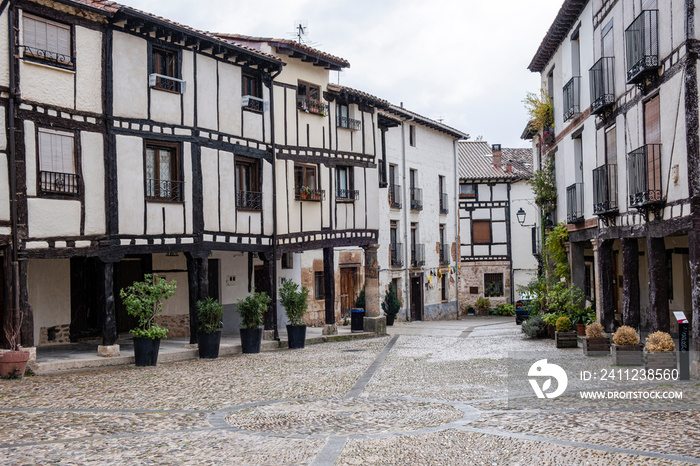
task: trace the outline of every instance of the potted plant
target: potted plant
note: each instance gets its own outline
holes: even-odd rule
[[[262,337],[262,333],[263,317],[272,299],[264,292],[255,292],[243,299],[239,299],[237,303],[237,312],[241,315],[240,333],[242,349],[243,353],[251,354],[260,352]]]
[[[643,365],[643,345],[639,344],[639,337],[636,331],[632,328],[628,326],[622,326],[618,328],[613,337],[613,344],[611,345],[613,358],[613,363],[619,365],[628,365],[639,366]]]
[[[489,299],[482,296],[478,298],[474,306],[477,311],[479,316],[488,316],[490,312],[491,304]]]
[[[575,325],[576,330],[578,335],[582,336],[586,336],[585,330],[587,317],[589,312],[589,308],[579,308],[572,309],[570,316],[572,324]]]
[[[658,331],[649,335],[646,339],[646,344],[644,350],[644,361],[645,369],[650,369],[654,370],[659,369],[668,369],[670,370],[677,369],[677,354],[675,345],[670,334],[666,332]]]
[[[400,309],[402,304],[398,297],[393,285],[391,282],[387,291],[385,295],[385,298],[381,305],[387,320],[387,325],[392,326],[394,322],[395,318],[398,313]]]
[[[555,313],[546,313],[542,315],[542,319],[546,326],[546,332],[549,338],[554,339],[555,337],[556,325],[557,319],[562,315]]]
[[[364,310],[366,301],[365,294],[365,287],[363,286],[355,302],[355,308],[362,309]]]
[[[547,338],[547,326],[542,317],[538,315],[536,315],[529,318],[529,319],[522,323],[521,330],[528,338]]]
[[[174,295],[177,283],[173,280],[168,284],[164,278],[149,274],[145,274],[143,281],[135,282],[130,286],[120,290],[120,294],[129,315],[136,317],[138,321],[138,326],[130,331],[133,337],[135,362],[136,366],[155,366],[157,362],[160,340],[167,337],[168,330],[158,325],[155,320],[163,311],[163,302]]]
[[[306,327],[303,323],[303,315],[307,312],[308,306],[308,299],[309,289],[303,285],[299,290],[299,285],[290,280],[286,280],[283,284],[279,292],[281,305],[285,308],[286,315],[290,322],[286,327],[288,336],[288,348],[293,349],[304,348],[305,344]]]
[[[602,325],[596,321],[587,325],[585,329],[586,336],[583,340],[583,351],[585,356],[605,355],[609,355],[610,349],[610,343],[609,338],[605,336],[604,329]]]
[[[24,376],[30,355],[29,351],[22,350],[20,344],[20,335],[22,323],[22,314],[21,312],[19,321],[16,326],[14,322],[10,324],[9,329],[5,329],[5,334],[9,344],[9,350],[5,351],[0,351],[0,378],[20,378]]]
[[[197,337],[199,357],[206,359],[218,359],[220,344],[223,313],[223,306],[215,299],[209,297],[205,300],[196,303],[197,311]]]
[[[557,348],[576,348],[578,345],[577,332],[572,330],[572,322],[567,316],[562,316],[557,319],[556,323],[555,340]]]

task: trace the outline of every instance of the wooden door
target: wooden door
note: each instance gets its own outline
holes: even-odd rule
[[[349,311],[354,307],[356,298],[355,293],[355,285],[357,272],[357,268],[340,268],[340,286],[341,318],[349,317]]]
[[[420,276],[410,278],[411,290],[411,320],[414,321],[422,320],[423,314],[423,305],[422,282],[422,275]]]
[[[97,258],[89,257],[72,257],[70,261],[71,311],[70,336],[71,341],[76,341],[81,338],[97,337],[101,335],[104,316],[104,294],[103,290],[104,266]]]
[[[147,257],[128,257],[119,262],[114,264],[114,285],[116,324],[118,333],[124,333],[136,327],[138,323],[136,318],[129,315],[119,293],[121,289],[130,286],[137,281],[143,281],[145,273],[150,273],[151,269],[150,262],[150,256]]]
[[[220,300],[220,296],[219,281],[220,278],[219,273],[219,259],[208,259],[208,296],[216,300]]]

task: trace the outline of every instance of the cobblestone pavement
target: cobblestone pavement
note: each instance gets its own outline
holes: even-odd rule
[[[594,372],[602,367],[611,368],[611,358],[586,358],[580,349],[557,350],[552,340],[534,341],[524,339],[512,318],[470,318],[459,321],[400,323],[389,329],[389,336],[374,339],[312,345],[302,350],[285,350],[227,357],[211,361],[186,361],[149,368],[121,367],[0,381],[0,464],[49,464],[345,464],[675,464],[700,463],[700,382],[628,382],[602,386],[601,382],[570,378],[566,396],[533,405],[530,384],[514,368],[530,367],[530,357],[564,362],[576,370]],[[579,391],[595,388],[624,388],[645,392],[664,390],[682,391],[683,399],[664,403],[645,400],[580,400]]]

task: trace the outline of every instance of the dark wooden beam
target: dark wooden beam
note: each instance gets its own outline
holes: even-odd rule
[[[625,238],[621,240],[622,244],[623,293],[623,311],[622,309],[623,324],[631,327],[639,331],[640,327],[640,296],[639,275],[638,240],[635,238]]]

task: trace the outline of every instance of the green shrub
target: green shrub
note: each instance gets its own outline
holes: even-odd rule
[[[393,285],[393,283],[390,283],[383,302],[382,302],[381,306],[385,314],[389,316],[392,315],[395,317],[398,313],[400,309],[402,304],[398,297]]]
[[[546,325],[541,316],[532,317],[522,324],[521,329],[522,332],[525,333],[528,338],[541,338],[545,336],[546,330]]]
[[[515,306],[511,304],[500,304],[496,310],[497,315],[504,316],[514,316],[515,314]]]
[[[542,319],[546,325],[553,327],[556,326],[556,323],[559,317],[561,317],[561,314],[555,313],[546,313],[542,315]]]
[[[264,314],[267,310],[272,298],[264,292],[255,292],[243,299],[239,299],[237,302],[237,311],[240,315],[242,319],[241,328],[246,329],[253,329],[261,327],[264,323],[263,318]]]
[[[222,318],[223,316],[223,306],[216,300],[210,297],[206,298],[208,299],[196,302],[197,314],[197,328],[198,332],[207,333],[214,333],[220,330],[223,326]]]
[[[154,320],[162,313],[164,301],[174,295],[177,284],[174,280],[168,284],[165,279],[150,274],[146,274],[143,281],[135,282],[131,285],[120,290],[120,295],[129,315],[136,317],[138,321],[138,327],[130,331],[135,338],[149,338],[153,339],[166,338],[168,330],[159,326]]]
[[[299,290],[299,285],[290,280],[285,280],[279,292],[280,297],[280,301],[292,326],[299,326],[303,325],[303,315],[307,312],[308,306],[308,301],[309,289],[303,286]]]
[[[570,319],[566,316],[562,316],[557,319],[556,324],[556,330],[559,332],[566,332],[570,331],[572,327],[572,323]]]
[[[482,296],[478,298],[476,302],[474,307],[479,311],[482,312],[487,310],[491,308],[491,304],[489,299]]]
[[[567,286],[564,282],[557,282],[549,288],[547,295],[547,309],[551,312],[557,312],[566,315],[571,315],[580,310],[584,302],[585,298],[582,291],[574,285]]]
[[[358,296],[355,302],[355,308],[364,310],[365,308],[366,303],[365,298],[365,288],[364,285]]]

